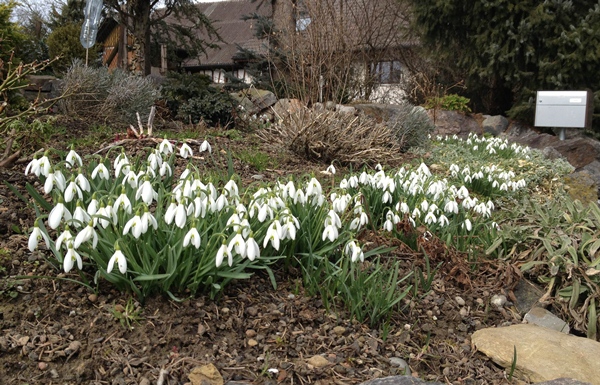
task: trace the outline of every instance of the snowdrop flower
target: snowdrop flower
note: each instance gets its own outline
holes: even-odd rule
[[[138,213],[127,222],[123,230],[123,235],[124,235],[128,234],[131,229],[131,234],[137,239],[141,236],[143,228],[142,221],[141,223],[141,218]]]
[[[508,191],[508,185],[506,183],[502,183],[502,185],[500,187],[500,191]]]
[[[443,214],[438,218],[438,222],[441,227],[447,226],[449,223],[449,222],[448,218],[444,215]]]
[[[81,200],[78,200],[77,203],[76,208],[73,213],[72,218],[74,220],[73,223],[75,227],[80,227],[84,224],[89,222],[91,220],[90,216],[87,211],[84,210],[83,207]]]
[[[162,164],[163,162],[159,152],[155,150],[153,150],[149,155],[147,159],[148,167],[149,169],[154,171],[158,169]]]
[[[47,178],[44,184],[44,193],[49,195],[52,190],[56,181],[56,179],[53,171],[51,170],[47,177]]]
[[[411,215],[414,218],[419,218],[421,216],[421,212],[418,208],[414,208]]]
[[[382,203],[392,203],[393,198],[389,191],[386,190],[383,195],[382,198]]]
[[[75,249],[78,249],[82,243],[86,242],[91,239],[93,248],[96,248],[98,241],[98,236],[93,226],[93,222],[91,220],[84,229],[78,233],[76,237],[73,245]]]
[[[465,186],[463,185],[458,189],[456,194],[459,199],[464,199],[468,197],[469,195],[469,193]]]
[[[190,156],[193,156],[193,152],[191,148],[185,143],[183,143],[180,148],[180,149],[179,153],[181,157],[186,158]]]
[[[105,163],[99,163],[94,169],[91,174],[91,179],[96,179],[97,176],[101,179],[108,180],[109,178],[109,172],[107,168],[104,164]]]
[[[404,214],[406,214],[410,212],[410,209],[406,202],[401,202],[400,204],[399,211]]]
[[[435,216],[433,212],[429,211],[424,220],[426,224],[430,224],[435,223],[437,222],[437,218]]]
[[[97,194],[95,191],[92,195],[92,198],[89,203],[87,209],[87,213],[89,216],[93,216],[98,210],[98,205],[99,203],[97,199]]]
[[[196,227],[192,227],[187,233],[184,238],[183,243],[183,247],[186,247],[191,244],[192,245],[197,249],[200,247],[201,242],[201,238]]]
[[[39,168],[39,173],[44,176],[47,178],[51,170],[51,164],[46,152],[39,160],[38,164]],[[35,175],[39,176],[39,174]]]
[[[334,242],[338,237],[339,235],[337,227],[332,224],[328,224],[325,228],[322,235],[322,240],[325,241],[325,239],[329,239],[330,242]]]
[[[144,212],[141,217],[142,231],[142,233],[146,233],[149,227],[152,226],[156,231],[158,227],[158,225],[157,221],[155,218],[149,211],[147,206],[144,207]]]
[[[355,241],[352,241],[348,242],[344,250],[345,250],[346,255],[351,255],[351,261],[353,262],[357,262],[355,261],[359,260],[364,263],[364,254],[361,248],[357,245]]]
[[[159,151],[164,154],[167,155],[173,153],[173,146],[170,141],[165,138],[164,138],[159,145]]]
[[[91,189],[90,184],[87,178],[80,172],[79,172],[75,179],[75,181],[81,189],[83,191],[89,192]]]
[[[107,274],[110,274],[114,267],[115,262],[117,263],[119,271],[123,274],[126,274],[127,270],[127,263],[126,259],[124,255],[121,251],[119,247],[118,242],[115,242],[115,251],[108,263],[107,268]]]
[[[216,258],[216,267],[220,267],[226,255],[228,258],[228,266],[232,266],[233,262],[233,258],[232,255],[228,249],[226,244],[223,242],[217,253]]]
[[[331,164],[327,167],[326,172],[332,175],[335,175],[336,171],[336,170],[333,164]]]
[[[65,273],[68,273],[73,267],[76,260],[78,268],[80,270],[81,270],[83,266],[82,265],[82,261],[81,257],[78,253],[73,247],[73,243],[69,243],[68,246],[68,250],[64,258],[63,262],[63,266]]]
[[[67,221],[71,220],[72,216],[68,209],[64,206],[63,199],[59,196],[59,201],[49,214],[48,219],[48,224],[50,228],[55,229],[59,226],[60,223],[63,218]]]
[[[212,148],[208,141],[204,140],[200,146],[200,152],[204,152],[207,151],[210,153],[212,153]]]
[[[391,218],[389,218],[384,222],[383,227],[383,229],[389,232],[391,232],[392,231],[394,226]]]
[[[37,156],[33,156],[35,157],[30,161],[26,167],[25,171],[25,175],[28,175],[30,172],[39,177],[41,169],[40,166],[40,162],[37,158]]]
[[[115,224],[117,221],[117,215],[113,209],[112,202],[108,202],[110,203],[106,206],[101,206],[98,210],[94,216],[94,220],[99,223],[105,230],[109,224]]]
[[[239,191],[238,187],[236,183],[233,179],[230,179],[226,184],[224,187],[224,190],[228,192],[229,196],[234,197],[238,197],[239,195]]]
[[[175,211],[175,223],[177,227],[182,228],[184,227],[187,219],[187,212],[185,208],[185,204],[179,203],[176,208]]]
[[[218,211],[220,212],[223,208],[227,206],[229,202],[228,203],[227,197],[223,194],[221,194],[217,199],[215,203],[216,203],[216,211]]]
[[[450,200],[445,204],[444,209],[444,211],[447,213],[451,213],[458,214],[458,203],[454,200]]]
[[[168,162],[163,162],[160,167],[159,172],[160,175],[169,177],[172,175],[172,171],[170,166]]]
[[[132,208],[131,203],[129,199],[125,193],[125,189],[123,186],[122,189],[121,193],[117,199],[116,200],[113,207],[113,211],[116,215],[120,210],[124,210],[127,214],[131,214],[132,212]]]
[[[118,177],[122,174],[126,174],[129,173],[130,169],[130,165],[128,160],[126,156],[122,152],[122,156],[119,158],[118,156],[116,160],[115,159],[115,177],[119,178]],[[119,160],[118,164],[116,161]]]
[[[129,170],[125,175],[125,176],[122,181],[122,185],[125,185],[127,182],[132,189],[136,189],[138,186],[138,174],[136,174],[133,170]]]
[[[302,189],[298,189],[294,195],[293,202],[294,200],[294,204],[296,204],[301,203],[299,204],[304,205],[307,203],[307,199]]]
[[[75,164],[76,162],[80,168],[82,165],[82,161],[81,157],[77,154],[73,148],[71,148],[71,149],[67,155],[65,161],[66,159],[66,166],[69,168],[76,165]]]
[[[467,218],[461,226],[462,228],[466,228],[467,231],[471,231],[472,229],[472,225],[471,221]]]
[[[322,195],[322,188],[318,180],[313,177],[309,182],[307,187],[306,190],[306,197]]]
[[[64,201],[67,202],[71,202],[74,198],[76,194],[77,196],[80,200],[83,199],[83,194],[81,189],[75,182],[75,178],[71,176],[71,180],[70,182],[67,186],[64,192]]]
[[[154,199],[158,199],[158,194],[154,190],[152,184],[147,176],[145,180],[138,188],[135,197],[136,200],[141,198],[143,202],[147,205],[151,205]]]
[[[250,233],[250,236],[246,242],[246,254],[247,258],[251,261],[254,261],[255,259],[260,257],[260,251],[259,246],[253,237],[253,233]]]
[[[246,243],[243,238],[241,232],[237,231],[239,232],[233,237],[228,246],[228,250],[230,254],[232,254],[232,250],[243,258],[246,256]]]
[[[332,224],[337,228],[341,228],[342,224],[340,219],[336,212],[334,210],[330,210],[328,214],[328,216],[325,220],[325,225]]]
[[[278,251],[280,246],[280,238],[279,233],[275,225],[271,224],[268,229],[265,237],[263,243],[263,248],[266,248],[268,243],[271,242],[272,247],[276,250]]]
[[[55,243],[56,250],[60,250],[63,243],[66,245],[73,240],[73,237],[71,233],[68,225],[67,224],[64,231],[60,234]]]
[[[42,239],[44,240],[47,248],[49,249],[50,248],[50,244],[48,236],[43,232],[41,230],[39,227],[38,220],[36,219],[34,224],[34,228],[29,238],[28,243],[28,247],[31,252],[32,252],[37,249],[39,241]]]
[[[178,206],[174,198],[173,197],[169,206],[168,206],[164,216],[165,223],[169,225],[172,223],[175,216],[176,210]]]

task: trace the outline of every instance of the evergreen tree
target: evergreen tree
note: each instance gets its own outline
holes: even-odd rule
[[[468,88],[484,101],[486,93],[497,102],[498,110],[508,110],[512,116],[533,118],[535,90],[600,89],[600,3],[596,0],[549,0],[541,2],[536,0],[411,0],[413,7],[415,21],[423,36],[423,40],[447,61],[451,61],[466,74]]]

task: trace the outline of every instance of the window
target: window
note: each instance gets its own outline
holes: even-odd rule
[[[308,13],[307,8],[303,0],[296,0],[294,3],[294,18],[295,22],[296,32],[301,32],[306,30],[312,21],[310,16]]]
[[[400,83],[402,76],[402,67],[400,61],[380,61],[382,62],[375,63],[371,65],[371,69],[372,75],[375,81],[381,84],[391,84]]]

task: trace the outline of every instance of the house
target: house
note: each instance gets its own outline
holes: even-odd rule
[[[224,83],[227,79],[224,73],[229,73],[242,80],[249,82],[251,77],[246,73],[244,60],[240,54],[240,48],[259,52],[266,49],[266,42],[254,37],[254,20],[244,20],[244,16],[255,14],[270,17],[270,6],[259,2],[255,3],[248,0],[232,0],[217,2],[199,3],[195,6],[210,20],[220,39],[210,35],[205,31],[195,31],[196,38],[218,46],[218,48],[207,47],[206,52],[198,57],[187,57],[175,65],[168,62],[166,52],[168,46],[160,45],[160,67],[152,66],[152,74],[161,75],[170,69],[184,70],[188,72],[205,74],[212,78],[214,83]],[[97,40],[102,46],[102,63],[110,68],[129,68],[134,57],[132,50],[133,42],[131,36],[124,32],[123,26],[114,18],[106,18],[98,30]],[[165,19],[165,23],[176,23],[185,25],[185,20],[177,20],[172,15]]]
[[[307,99],[320,102],[322,98],[333,100],[337,98],[358,99],[382,102],[400,102],[405,96],[404,86],[406,78],[410,75],[408,61],[419,42],[410,36],[409,10],[396,0],[276,0],[272,4],[275,29],[278,33],[277,45],[284,51],[293,52],[293,65],[289,69],[292,76],[298,76],[298,81],[309,88]]]
[[[279,76],[288,78],[307,88],[307,93],[300,96],[307,101],[333,100],[343,94],[345,99],[359,99],[383,102],[400,101],[404,96],[403,83],[407,75],[407,55],[418,43],[408,35],[407,11],[394,0],[230,0],[217,2],[197,3],[196,7],[210,20],[220,36],[222,41],[215,40],[204,31],[196,31],[196,37],[201,40],[216,43],[220,48],[208,48],[204,54],[197,57],[186,57],[178,64],[178,68],[187,72],[207,74],[216,83],[227,83],[227,73],[247,82],[251,81],[241,50],[248,49],[263,55],[269,55],[275,48],[290,53],[286,62],[287,68],[280,68]],[[98,36],[104,45],[104,62],[111,67],[126,67],[132,55],[126,51],[129,44],[123,43],[126,37],[116,22],[101,26]],[[255,35],[255,20],[243,17],[256,14],[272,19],[274,29],[268,40],[258,39]],[[173,64],[167,63],[165,52],[167,47],[161,46],[161,66],[152,69],[155,74],[164,73]],[[167,23],[179,23],[185,27],[185,21],[166,18]]]

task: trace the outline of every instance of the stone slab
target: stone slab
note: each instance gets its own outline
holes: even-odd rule
[[[549,381],[558,378],[570,378],[596,385],[600,385],[600,366],[597,361],[600,356],[600,343],[589,339],[565,334],[554,330],[529,324],[522,324],[505,327],[480,329],[472,335],[472,344],[480,351],[505,368],[511,368],[515,346],[517,351],[517,359],[515,377],[530,382],[536,382]]]

